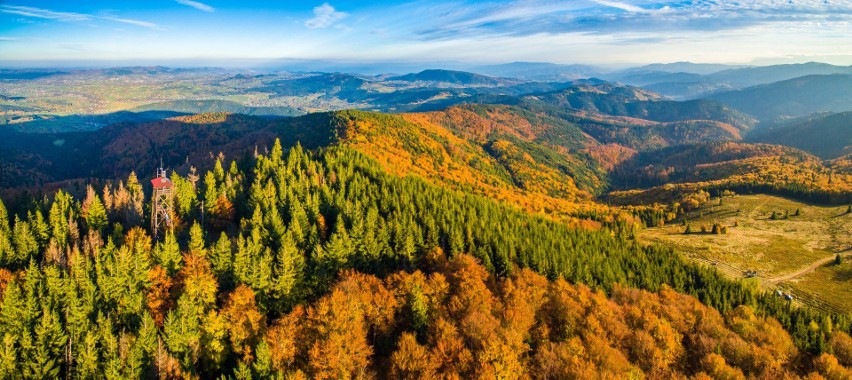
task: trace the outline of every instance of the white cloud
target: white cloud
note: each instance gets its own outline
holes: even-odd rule
[[[628,12],[643,13],[647,10],[638,6],[616,1],[594,0],[597,3],[609,7],[620,9]]]
[[[101,17],[102,19],[116,22],[134,25],[147,28],[158,30],[165,30],[157,24],[145,21],[131,19],[112,17]]]
[[[329,3],[325,3],[319,6],[318,6],[313,9],[314,17],[305,22],[305,26],[312,29],[330,27],[348,16],[348,13],[336,11]]]
[[[30,17],[55,20],[69,22],[76,22],[87,21],[91,19],[91,16],[83,14],[70,12],[59,12],[26,6],[0,5],[0,12]]]
[[[50,10],[25,6],[5,5],[0,5],[0,12],[28,17],[52,20],[64,22],[87,22],[97,19],[129,24],[157,30],[163,30],[160,26],[155,23],[139,20],[108,16],[96,16],[72,12],[61,12]]]
[[[197,1],[189,0],[175,0],[177,3],[191,7],[205,12],[211,12],[209,13],[215,12],[215,8],[212,7],[208,5]]]

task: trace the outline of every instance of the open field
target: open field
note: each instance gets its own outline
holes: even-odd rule
[[[693,233],[684,235],[685,228],[682,217],[662,227],[650,228],[643,232],[642,239],[674,246],[692,260],[716,266],[720,271],[734,278],[744,278],[746,271],[757,271],[756,276],[764,288],[790,291],[803,302],[817,307],[852,312],[852,297],[848,296],[852,288],[852,268],[848,262],[852,260],[852,214],[846,214],[846,206],[827,207],[811,205],[779,197],[766,195],[739,195],[722,199],[721,206],[718,198],[711,199],[700,208],[687,214],[686,219]],[[703,225],[709,232],[716,223],[727,228],[727,234],[700,233]],[[833,265],[833,258],[838,254],[849,260],[839,267]],[[776,212],[776,219],[772,219],[772,212]],[[798,208],[800,216],[794,216]]]
[[[778,283],[780,287],[785,290],[789,289],[793,293],[799,295],[803,302],[817,306],[825,303],[827,309],[852,313],[852,255],[848,255],[841,265],[835,265],[833,261],[819,267],[815,270],[795,279]],[[813,300],[809,299],[808,295],[813,295]]]

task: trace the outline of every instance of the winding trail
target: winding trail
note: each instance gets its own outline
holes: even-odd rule
[[[834,260],[835,260],[835,256],[831,256],[818,260],[807,266],[796,271],[787,274],[764,280],[767,282],[773,284],[777,284],[777,283],[790,280],[811,272],[824,265]],[[838,253],[844,259],[849,257],[852,253],[851,249],[847,249],[845,252]]]

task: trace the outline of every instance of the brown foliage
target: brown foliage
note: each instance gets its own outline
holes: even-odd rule
[[[272,352],[272,368],[282,374],[304,373],[313,378],[364,378],[373,376],[395,378],[567,378],[586,379],[609,378],[695,378],[699,379],[796,378],[803,356],[776,320],[759,316],[743,305],[724,316],[695,299],[665,287],[656,293],[616,286],[610,297],[582,285],[572,285],[562,280],[551,281],[527,269],[516,270],[510,278],[498,279],[491,275],[471,256],[459,255],[447,262],[437,251],[431,257],[434,273],[397,273],[385,279],[347,271],[329,293],[306,308],[299,307],[273,323],[264,337]],[[811,375],[843,379],[850,371],[843,366],[849,337],[837,333],[831,343],[842,359],[828,355],[817,358],[811,367],[819,372]]]
[[[172,280],[167,274],[164,268],[158,265],[148,271],[147,280],[150,286],[146,295],[147,306],[154,320],[158,326],[162,327],[166,315],[172,306],[172,301],[170,296],[170,292],[172,285]]]
[[[240,285],[229,296],[221,312],[228,323],[228,330],[232,348],[235,353],[242,355],[244,359],[249,360],[252,356],[252,351],[251,347],[254,347],[256,339],[260,336],[265,325],[264,320],[264,316],[258,312],[254,292],[248,287],[244,285]]]

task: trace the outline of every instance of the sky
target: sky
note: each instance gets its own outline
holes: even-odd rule
[[[162,63],[179,62],[197,65],[229,63],[246,65],[290,59],[359,62],[452,62],[472,64],[489,64],[520,61],[602,65],[619,65],[685,61],[711,63],[766,64],[814,61],[852,65],[852,0],[692,0],[670,1],[641,0],[397,1],[257,1],[188,0],[106,1],[0,1],[0,65],[82,62]]]

